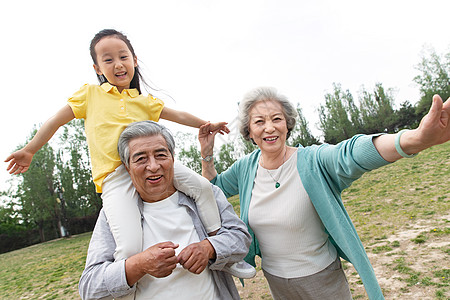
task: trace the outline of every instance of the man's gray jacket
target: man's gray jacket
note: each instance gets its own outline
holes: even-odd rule
[[[185,206],[193,221],[194,226],[199,236],[200,241],[207,238],[215,249],[217,259],[210,261],[209,265],[220,299],[240,299],[233,279],[230,274],[221,271],[226,264],[241,261],[247,254],[251,240],[246,226],[237,216],[221,190],[217,186],[212,186],[216,198],[222,223],[222,227],[215,236],[209,237],[200,219],[194,200],[179,191],[179,205]],[[128,287],[125,275],[125,260],[115,261],[113,256],[116,246],[105,213],[101,210],[91,238],[86,261],[86,265],[79,282],[79,291],[82,299],[117,298],[135,292],[136,286]],[[141,200],[139,207],[142,215],[142,209],[143,205]]]

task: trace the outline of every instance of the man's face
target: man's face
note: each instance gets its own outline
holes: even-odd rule
[[[176,191],[173,184],[174,168],[174,159],[170,152],[165,139],[160,135],[141,137],[133,139],[129,142],[130,158],[128,171],[134,185],[144,202],[156,202],[164,199],[170,196]]]

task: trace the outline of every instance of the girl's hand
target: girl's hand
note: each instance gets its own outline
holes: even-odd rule
[[[11,174],[17,175],[23,173],[27,171],[31,163],[34,154],[27,151],[23,149],[22,149],[13,153],[9,156],[6,158],[5,162],[10,162],[7,168],[7,170]]]
[[[218,130],[219,133],[223,135],[225,133],[227,133],[227,135],[230,131],[228,127],[226,126],[227,124],[227,122],[222,122],[212,123],[208,122],[210,125],[210,131],[214,131]]]
[[[10,162],[7,168],[10,174],[14,174],[16,175],[27,171],[31,163],[34,154],[45,145],[60,127],[75,118],[72,108],[67,104],[43,124],[31,141],[23,148],[13,153],[6,158],[5,162],[11,161]]]

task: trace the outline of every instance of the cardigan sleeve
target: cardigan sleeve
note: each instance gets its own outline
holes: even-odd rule
[[[373,143],[373,138],[379,135],[357,135],[349,139],[341,142],[335,145],[324,144],[318,147],[317,158],[322,169],[329,177],[329,178],[338,189],[338,193],[350,186],[352,182],[361,177],[365,173],[390,163],[384,160],[378,152]]]
[[[241,160],[237,160],[231,167],[225,171],[219,174],[214,178],[210,182],[217,186],[224,192],[224,193],[227,198],[235,195],[239,194],[239,171],[241,163]]]

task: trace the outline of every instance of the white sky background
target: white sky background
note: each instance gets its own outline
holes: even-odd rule
[[[231,122],[237,114],[237,103],[248,90],[261,85],[275,86],[294,103],[300,104],[313,132],[317,135],[318,107],[324,100],[325,93],[331,91],[333,82],[340,83],[356,97],[362,85],[370,91],[378,81],[386,88],[397,88],[396,100],[398,104],[406,100],[415,103],[419,98],[419,91],[412,79],[419,73],[414,69],[420,60],[420,53],[424,45],[432,46],[439,54],[448,52],[450,44],[449,23],[450,0],[410,1],[295,1],[274,0],[262,1],[230,0],[129,1],[2,1],[0,23],[2,30],[0,53],[2,59],[0,80],[4,85],[2,95],[4,105],[2,109],[0,159],[4,160],[30,133],[34,124],[40,124],[53,115],[79,87],[86,83],[97,83],[89,52],[89,44],[95,33],[104,28],[114,28],[127,34],[145,71],[146,78],[169,93],[175,100],[159,95],[170,108],[187,111],[206,120]],[[8,188],[5,182],[10,176],[6,171],[7,164],[3,163],[0,173],[0,191]],[[184,130],[195,134],[197,130],[191,130],[165,122],[174,132]]]

